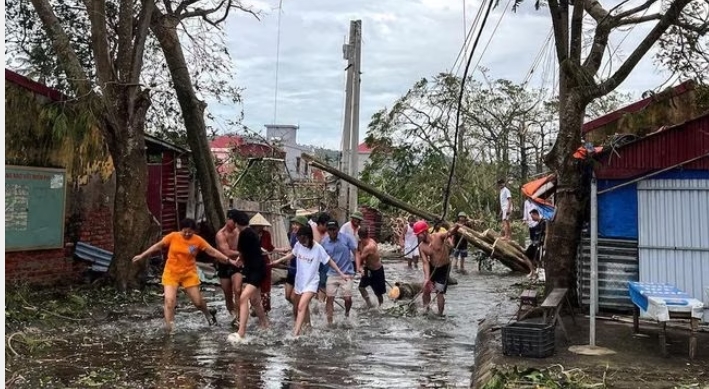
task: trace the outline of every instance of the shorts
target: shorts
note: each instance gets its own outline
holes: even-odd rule
[[[432,284],[427,284],[425,290],[429,293],[435,291],[442,294],[445,294],[447,290],[447,285],[448,277],[450,269],[450,264],[439,267],[432,267],[431,271],[430,280]]]
[[[360,280],[359,287],[361,289],[371,286],[372,289],[377,296],[386,294],[386,282],[385,278],[384,267],[383,266],[376,270],[371,270],[367,268],[364,269],[364,274]]]
[[[339,297],[343,297],[345,298],[352,297],[353,280],[351,278],[348,280],[344,280],[340,275],[328,276],[326,287],[326,293],[328,297],[336,297],[339,290]]]
[[[243,268],[238,268],[230,264],[221,264],[221,263],[217,265],[217,274],[220,279],[230,279],[233,275],[238,274],[243,274]]]
[[[323,265],[321,264],[319,268],[319,283],[318,288],[323,290],[326,289],[328,275],[327,274],[329,266]]]
[[[453,257],[456,258],[460,257],[461,258],[467,258],[468,254],[468,250],[466,249],[454,249],[453,252]]]
[[[162,285],[167,286],[173,286],[187,288],[198,286],[201,284],[198,272],[196,268],[190,270],[184,271],[176,271],[169,268],[165,268],[162,275]]]
[[[506,210],[502,211],[502,221],[507,221],[509,216]]]
[[[254,286],[260,288],[262,283],[266,277],[266,271],[265,267],[260,267],[258,268],[251,268],[249,269],[245,268],[243,273],[244,275],[243,281],[245,284],[249,284]]]
[[[295,270],[291,271],[290,268],[287,273],[285,282],[286,284],[295,285],[295,280],[296,272]]]
[[[414,246],[416,247],[405,247],[404,250],[405,258],[410,259],[412,259],[416,257],[419,257],[419,251],[418,246]]]

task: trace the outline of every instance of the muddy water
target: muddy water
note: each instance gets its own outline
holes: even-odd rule
[[[18,382],[18,387],[87,387],[91,386],[145,388],[299,388],[304,387],[345,388],[469,388],[474,357],[473,347],[479,320],[506,299],[507,286],[518,280],[514,277],[472,273],[468,275],[455,275],[460,284],[448,288],[445,318],[422,315],[399,317],[385,312],[395,303],[385,300],[384,310],[366,310],[360,296],[355,297],[354,309],[349,319],[344,318],[343,309],[335,307],[335,328],[325,327],[324,306],[314,307],[313,330],[297,339],[291,336],[293,320],[289,306],[284,300],[282,286],[275,286],[272,295],[271,328],[265,332],[257,330],[255,320],[250,321],[246,344],[232,345],[226,341],[230,329],[220,290],[204,292],[211,306],[219,308],[219,327],[207,327],[201,314],[184,301],[177,309],[177,331],[169,337],[162,330],[162,306],[141,305],[105,323],[61,336],[70,343],[58,343],[45,357],[28,361],[28,370]],[[385,264],[388,280],[419,281],[422,273],[408,270],[401,264]]]

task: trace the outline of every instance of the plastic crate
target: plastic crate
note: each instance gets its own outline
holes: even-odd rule
[[[502,328],[502,334],[503,354],[510,356],[518,356],[538,358],[545,358],[553,355],[555,350],[555,324],[530,321],[523,321],[509,324]]]

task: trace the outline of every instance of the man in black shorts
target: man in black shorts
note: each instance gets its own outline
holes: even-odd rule
[[[234,318],[233,325],[238,324],[238,303],[242,285],[242,272],[243,268],[238,268],[232,264],[216,263],[217,272],[225,298],[225,303],[227,310]],[[236,211],[232,209],[227,212],[227,221],[224,227],[219,230],[216,235],[216,243],[217,249],[229,258],[236,258],[238,254],[236,249],[239,233],[234,218]]]
[[[260,284],[266,276],[267,267],[262,255],[260,239],[258,235],[249,225],[249,218],[247,214],[241,211],[235,211],[234,220],[239,231],[239,237],[237,247],[239,255],[238,263],[243,266],[243,289],[240,296],[239,305],[240,312],[239,328],[238,332],[230,336],[231,341],[243,341],[249,316],[249,302],[255,309],[261,328],[268,328],[268,322],[261,301]]]
[[[373,304],[370,302],[366,288],[371,287],[378,300],[379,306],[383,305],[383,297],[386,292],[386,283],[384,269],[380,257],[377,244],[373,239],[369,238],[369,232],[367,226],[361,226],[358,232],[360,240],[359,245],[359,249],[356,254],[356,264],[357,270],[362,276],[359,283],[359,290],[368,307],[372,308]]]

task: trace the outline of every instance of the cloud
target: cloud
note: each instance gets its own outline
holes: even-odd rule
[[[360,139],[364,139],[368,122],[373,113],[391,104],[418,80],[451,69],[464,39],[462,2],[458,0],[358,0],[343,1],[322,0],[284,0],[281,22],[277,118],[277,123],[300,125],[298,142],[339,149],[343,117],[345,72],[346,63],[342,56],[342,46],[348,33],[350,20],[361,19],[363,32],[360,119]],[[250,1],[254,8],[266,11],[260,21],[244,13],[231,15],[226,27],[228,47],[235,60],[237,84],[245,89],[243,94],[244,124],[257,131],[274,120],[274,101],[278,23],[278,1]],[[546,9],[535,11],[531,3],[522,5],[518,13],[506,12],[479,64],[489,69],[491,77],[523,81],[546,39],[552,24]],[[645,58],[619,89],[638,93],[656,87],[667,78],[653,66],[651,58]],[[639,26],[632,33],[620,32],[610,38],[614,46],[623,41],[619,52],[627,55],[649,30],[649,26]],[[502,0],[490,15],[473,63],[477,62],[507,3]],[[233,117],[235,108],[210,102],[210,111],[218,116]],[[466,25],[470,26],[480,6],[480,0],[466,2]],[[537,69],[530,83],[538,85],[542,83],[542,69]],[[548,70],[546,83],[552,83]]]

